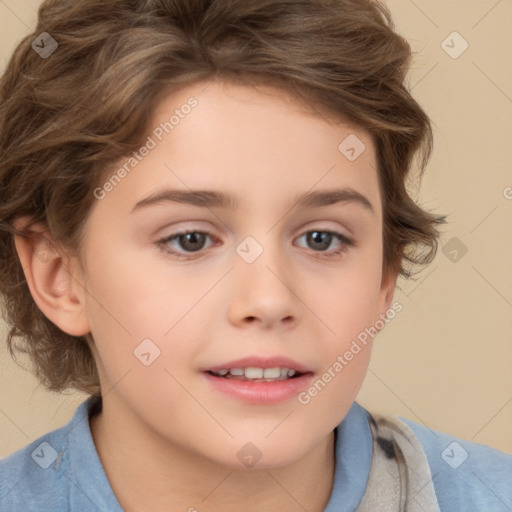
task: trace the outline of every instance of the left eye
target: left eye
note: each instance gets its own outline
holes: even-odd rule
[[[345,250],[348,246],[352,245],[352,241],[340,233],[331,231],[313,230],[314,231],[309,231],[300,236],[299,239],[305,236],[307,243],[316,248],[315,252],[326,252],[326,250],[333,241],[337,241],[341,246],[337,251],[327,251],[330,254],[339,254]]]
[[[202,250],[205,246],[206,240],[212,236],[206,232],[198,231],[187,231],[189,232],[176,233],[158,241],[157,243],[163,250],[176,256],[186,258],[191,256],[187,256]],[[299,236],[298,239],[306,237],[306,243],[316,252],[322,252],[327,257],[335,256],[340,254],[353,244],[351,240],[340,233],[326,230],[311,230]],[[339,249],[327,251],[327,249],[334,241],[338,241]]]

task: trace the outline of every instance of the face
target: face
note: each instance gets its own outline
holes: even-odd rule
[[[216,83],[199,83],[173,93],[159,105],[145,146],[132,161],[122,160],[113,170],[124,168],[113,181],[96,191],[97,198],[84,231],[84,310],[92,337],[106,404],[112,404],[138,422],[142,430],[171,445],[225,465],[240,467],[243,450],[262,454],[257,467],[278,467],[304,456],[340,423],[356,397],[369,363],[371,338],[356,352],[353,342],[389,308],[394,281],[382,277],[382,217],[375,149],[369,134],[348,123],[321,118],[279,90]],[[355,136],[366,146],[354,147]]]

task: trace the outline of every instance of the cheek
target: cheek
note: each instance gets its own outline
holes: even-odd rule
[[[103,245],[103,251],[92,251],[88,261],[88,275],[86,301],[87,314],[90,322],[92,335],[103,366],[110,381],[116,381],[129,370],[152,370],[145,373],[148,383],[153,382],[157,373],[163,375],[164,367],[174,371],[181,361],[190,359],[198,348],[179,340],[194,339],[202,328],[211,309],[206,308],[206,301],[200,300],[211,285],[211,275],[200,276],[187,274],[177,265],[172,270],[162,257],[155,257],[155,253],[148,251],[149,255],[122,250],[113,250],[121,244]],[[145,367],[137,357],[150,352],[150,358],[156,357],[150,368]]]
[[[322,354],[322,366],[312,384],[299,398],[299,403],[307,409],[310,418],[323,418],[326,425],[334,428],[341,420],[355,399],[364,380],[370,360],[373,339],[377,332],[373,326],[377,309],[376,286],[358,286],[358,279],[348,279],[339,282],[336,293],[325,297],[325,309],[319,308],[328,327],[322,328],[323,334],[319,341],[318,351]]]
[[[323,323],[321,330],[321,346],[323,367],[320,376],[320,381],[312,392],[323,396],[316,399],[316,407],[339,410],[340,402],[346,400],[347,407],[357,393],[364,379],[370,361],[372,341],[378,331],[373,326],[378,315],[381,280],[381,261],[379,247],[376,243],[374,248],[364,253],[360,252],[340,267],[321,283],[309,289],[317,291],[313,294],[309,291],[309,303]]]
[[[90,297],[90,306],[96,310],[89,313],[92,318],[97,314],[107,323],[117,323],[120,328],[135,338],[153,336],[162,337],[184,315],[192,302],[200,297],[199,283],[195,284],[185,277],[178,266],[173,272],[169,272],[169,267],[158,255],[157,251],[135,251],[114,242],[110,245],[104,246],[102,251],[91,252],[88,263],[88,281],[87,286]]]
[[[369,364],[371,352],[371,336],[363,342],[354,333],[358,333],[359,327],[354,320],[351,325],[346,324],[338,327],[337,336],[331,341],[326,341],[324,347],[323,366],[307,388],[298,395],[298,407],[305,419],[305,422],[322,431],[326,434],[340,423],[356,398],[364,380]]]
[[[341,350],[362,331],[373,324],[378,314],[379,307],[382,275],[381,270],[381,260],[377,253],[369,256],[363,254],[355,256],[337,269],[310,286],[304,289],[304,293],[315,312],[325,325],[323,330],[329,352]]]

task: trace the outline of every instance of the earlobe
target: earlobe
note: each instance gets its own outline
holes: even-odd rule
[[[397,274],[390,274],[385,277],[383,285],[385,290],[385,297],[386,311],[391,307],[391,303],[393,299],[396,286],[397,278]]]
[[[31,295],[39,308],[47,318],[65,332],[74,336],[83,336],[89,333],[90,329],[85,312],[84,301],[85,293],[83,287],[77,278],[71,271],[71,260],[58,250],[46,226],[40,223],[28,227],[30,219],[24,217],[16,220],[14,224],[16,230],[25,234],[15,236],[15,245]]]
[[[392,302],[396,285],[398,273],[389,273],[384,275],[382,279],[380,297],[379,314],[385,315],[391,307]]]

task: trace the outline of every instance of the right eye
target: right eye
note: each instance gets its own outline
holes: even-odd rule
[[[207,232],[192,230],[175,233],[156,242],[159,247],[164,251],[181,258],[192,259],[187,255],[201,251],[204,247],[206,239],[211,236]]]

